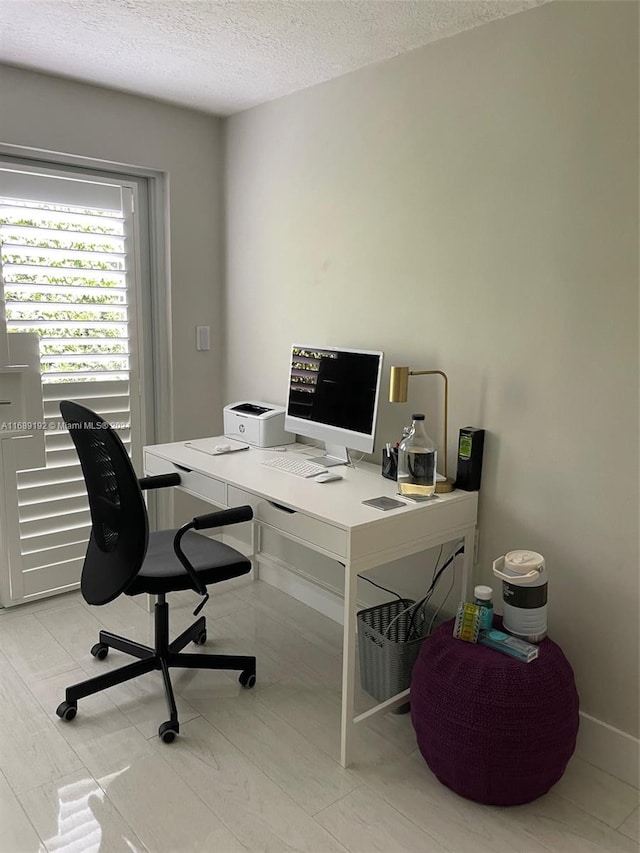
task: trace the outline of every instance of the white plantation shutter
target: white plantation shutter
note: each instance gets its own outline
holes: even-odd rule
[[[98,381],[92,382],[45,382],[43,386],[45,431],[46,467],[17,473],[17,491],[24,592],[26,596],[36,594],[46,582],[46,589],[57,589],[78,582],[90,530],[90,518],[84,482],[76,451],[68,432],[62,426],[59,403],[62,399],[73,399],[100,413],[105,419],[114,424],[129,423],[131,414],[127,381]],[[129,428],[118,428],[118,432],[128,450],[131,444]]]
[[[133,235],[133,194],[132,187],[0,170],[0,234],[8,332],[26,331],[39,333],[44,405],[46,467],[17,473],[16,493],[20,533],[22,595],[26,597],[73,588],[78,582],[90,529],[90,518],[82,473],[71,438],[61,422],[59,401],[70,398],[94,410],[114,425],[135,461],[140,451],[140,374]]]

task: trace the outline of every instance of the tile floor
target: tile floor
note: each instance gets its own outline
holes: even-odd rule
[[[512,808],[484,807],[460,798],[437,782],[418,753],[409,717],[389,715],[361,728],[358,763],[346,771],[338,765],[341,629],[336,624],[262,582],[245,582],[216,590],[207,608],[210,650],[258,654],[258,684],[254,690],[241,690],[232,674],[173,670],[182,734],[172,746],[159,743],[157,727],[167,716],[158,672],[80,702],[78,717],[68,724],[54,716],[66,685],[124,662],[124,656],[114,651],[101,663],[88,654],[101,626],[149,644],[152,621],[143,599],[122,597],[103,608],[91,608],[76,594],[0,612],[0,845],[1,853],[150,851],[156,853],[271,851],[424,853],[549,853],[625,853],[638,850],[639,796],[636,790],[575,757],[552,792],[530,805]],[[176,634],[189,624],[196,597],[185,593],[172,596],[172,628]]]

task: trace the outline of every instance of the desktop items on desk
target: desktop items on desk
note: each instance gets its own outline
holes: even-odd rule
[[[391,443],[387,442],[382,452],[382,460],[381,473],[384,478],[396,481],[397,477],[398,451],[399,443],[392,447]]]
[[[318,465],[318,473],[334,466],[350,464],[348,449],[373,453],[383,358],[381,351],[349,349],[329,346],[293,345],[290,352],[286,406],[250,401],[226,405],[224,412],[224,433],[227,438],[243,441],[252,446],[267,449],[294,443],[298,435],[323,442],[327,451],[323,456],[307,459],[308,463]]]
[[[436,477],[435,493],[444,493],[456,488],[468,491],[476,491],[480,488],[484,439],[484,430],[473,427],[463,427],[460,431],[458,449],[457,472],[455,484],[447,477],[448,394],[448,376],[441,370],[419,370],[415,371],[403,366],[392,366],[390,375],[389,402],[407,402],[409,377],[416,375],[440,375],[444,382],[442,469],[444,480]]]
[[[256,447],[266,448],[295,443],[295,435],[285,430],[285,407],[258,401],[248,401],[229,404],[225,406],[223,412],[224,434],[226,438],[234,439]]]
[[[327,471],[326,472],[322,472],[314,477],[314,481],[317,483],[325,483],[337,481],[344,479],[342,475],[335,472]]]
[[[381,473],[384,478],[393,480],[397,485],[397,494],[406,501],[419,502],[436,499],[437,484],[444,479],[436,473],[437,452],[432,441],[426,433],[423,414],[414,414],[411,427],[404,427],[402,440],[393,447],[387,442],[382,453]]]
[[[453,490],[453,484],[447,476],[447,444],[448,422],[448,376],[441,370],[423,370],[415,371],[403,366],[392,366],[390,374],[389,401],[393,403],[406,402],[408,397],[408,382],[410,376],[419,375],[439,375],[444,379],[443,433],[442,473],[445,478],[441,480],[436,477],[435,493],[445,493]]]
[[[411,427],[408,433],[399,444],[398,453],[397,476],[398,493],[403,496],[418,500],[430,497],[434,494],[436,487],[436,466],[437,454],[434,443],[426,431],[424,414],[413,414]]]
[[[459,434],[457,465],[457,471],[455,483],[455,488],[467,491],[476,491],[480,489],[481,481],[484,440],[485,430],[469,426],[460,429]]]
[[[383,358],[381,351],[359,350],[325,346],[293,345],[291,349],[289,372],[289,381],[284,427],[297,435],[324,442],[326,451],[325,455],[308,460],[326,468],[350,463],[348,449],[369,453],[373,453]]]
[[[481,483],[484,436],[485,430],[469,426],[460,429],[459,436],[457,464],[457,472],[454,487],[465,491],[479,491]],[[388,441],[382,451],[381,466],[381,476],[396,481],[398,476],[398,462],[400,442],[393,444]],[[410,431],[410,427],[403,427],[403,441]],[[438,487],[438,474],[436,474],[436,492],[440,491]]]

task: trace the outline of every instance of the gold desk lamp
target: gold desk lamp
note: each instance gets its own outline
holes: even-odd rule
[[[448,376],[441,370],[412,370],[404,366],[392,366],[390,374],[389,397],[391,403],[407,402],[408,394],[408,384],[409,376],[424,375],[440,375],[444,380],[444,417],[442,473],[445,478],[445,481],[436,481],[435,493],[445,493],[453,490],[453,484],[447,477],[447,444],[448,422]]]

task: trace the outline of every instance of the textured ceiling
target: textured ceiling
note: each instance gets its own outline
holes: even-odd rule
[[[543,3],[547,0],[251,0],[21,0],[0,0],[0,61],[6,63],[151,97],[225,116],[411,50],[436,40]]]

